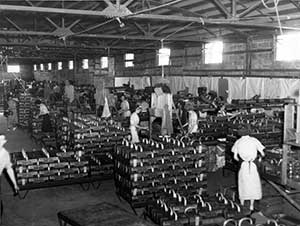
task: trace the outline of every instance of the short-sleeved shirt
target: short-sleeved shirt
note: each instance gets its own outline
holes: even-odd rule
[[[60,93],[60,88],[57,84],[55,87],[54,85],[53,91],[56,93]]]
[[[188,128],[188,131],[191,133],[196,133],[198,130],[198,117],[196,112],[192,110],[190,111],[189,112]]]
[[[67,98],[68,98],[70,103],[72,103],[74,100],[75,95],[74,86],[72,85],[66,85],[65,88],[65,94]]]
[[[244,136],[243,136],[237,140],[232,148],[232,152],[239,155],[243,161],[253,161],[256,159],[257,155],[257,151],[261,151],[260,152],[265,148],[258,139],[255,138],[248,135]]]
[[[139,123],[140,120],[138,114],[135,112],[131,114],[130,119],[130,126],[132,126],[136,127]]]
[[[44,115],[49,114],[49,110],[47,108],[44,104],[40,104],[40,115]]]
[[[12,167],[12,162],[11,164],[10,156],[6,149],[2,148],[0,148],[0,175],[1,175],[4,169],[8,169]]]
[[[120,105],[122,112],[123,110],[123,117],[130,117],[131,113],[130,111],[130,107],[128,102],[129,101],[125,100],[121,102],[121,107]]]

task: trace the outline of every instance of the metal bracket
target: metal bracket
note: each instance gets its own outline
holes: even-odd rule
[[[82,190],[87,191],[90,189],[90,183],[88,183],[86,187],[85,187],[83,183],[81,183],[79,184],[82,189]]]
[[[21,195],[21,193],[19,190],[18,195],[19,199],[22,200],[26,198],[29,192],[29,190],[26,190],[24,194],[25,195]]]
[[[93,182],[91,182],[92,187],[96,190],[100,188],[101,184],[101,182],[98,182],[97,185],[95,181],[95,183]]]

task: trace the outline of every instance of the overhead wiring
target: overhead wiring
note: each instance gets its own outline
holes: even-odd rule
[[[262,3],[266,9],[271,10],[275,10],[278,23],[281,35],[282,34],[283,34],[281,22],[278,8],[279,2],[281,0],[273,0],[274,4],[274,7],[270,7],[266,4],[265,0],[261,0]]]
[[[79,34],[85,33],[91,30],[93,30],[111,22],[117,19],[123,18],[121,19],[123,19],[140,14],[142,14],[151,11],[166,7],[167,6],[169,6],[183,1],[185,0],[175,0],[161,5],[156,7],[154,7],[147,9],[143,10],[133,13],[130,14],[126,16],[115,17],[97,25],[91,27],[79,32],[75,33],[71,35],[68,36],[70,36],[81,35]]]
[[[140,14],[141,14],[155,10],[169,6],[177,3],[185,1],[186,0],[174,0],[176,1],[172,1],[158,6],[143,10],[133,13],[123,17],[124,18],[137,15]]]

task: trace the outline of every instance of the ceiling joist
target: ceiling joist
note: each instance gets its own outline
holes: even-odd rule
[[[268,29],[277,29],[280,27],[276,24],[259,24],[259,20],[256,20],[244,22],[238,21],[235,19],[211,19],[195,17],[188,17],[173,15],[168,15],[146,14],[140,14],[136,15],[134,14],[130,14],[125,17],[128,18],[137,19],[150,20],[161,21],[193,22],[210,25],[227,25],[243,27],[270,28]],[[18,6],[16,5],[6,5],[0,4],[0,10],[5,11],[31,12],[61,14],[68,15],[89,16],[104,17],[112,17],[109,13],[102,11],[84,10],[55,8],[41,7]],[[300,30],[300,28],[283,26],[282,29],[291,30]],[[292,17],[300,18],[300,15],[296,15]],[[290,19],[287,15],[285,19]]]
[[[245,16],[252,12],[260,6],[262,5],[262,4],[261,0],[260,0],[254,4],[247,9],[237,15],[239,18],[240,16],[240,18]],[[265,0],[265,2],[268,2],[268,0]]]
[[[76,37],[83,38],[93,38],[112,39],[135,40],[144,40],[159,41],[165,37],[142,36],[137,36],[139,35],[134,36],[126,35],[119,35],[99,34],[78,34],[80,35],[76,35]],[[32,31],[1,31],[0,29],[0,35],[10,35],[14,36],[19,35],[41,36],[56,37],[58,35],[56,31],[52,32]],[[201,42],[201,40],[194,39],[176,38],[169,38],[168,40],[174,41],[193,42]]]
[[[225,14],[226,18],[230,18],[231,16],[230,12],[229,12],[225,6],[222,4],[224,3],[222,3],[218,0],[213,0],[213,3],[220,9],[223,14]]]
[[[299,31],[300,12],[300,4],[295,0],[282,0],[278,6],[279,16],[277,17],[275,12],[266,9],[260,0],[251,1],[239,0],[116,0],[57,0],[53,1],[37,0],[8,0],[0,2],[0,9],[2,16],[0,23],[0,45],[16,48],[16,56],[21,58],[27,56],[36,57],[36,59],[46,59],[58,57],[65,58],[72,56],[76,51],[80,54],[99,54],[110,49],[123,51],[132,50],[149,50],[158,48],[161,40],[167,39],[166,45],[179,47],[184,46],[199,46],[200,43],[209,41],[213,38],[223,38],[224,42],[236,40],[242,41],[258,33],[273,34],[279,29],[278,17],[281,21],[282,29]],[[264,0],[267,4],[269,0]]]

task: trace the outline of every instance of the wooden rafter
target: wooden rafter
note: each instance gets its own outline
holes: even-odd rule
[[[185,16],[191,16],[198,17],[196,16],[201,17],[203,16],[199,14],[185,9],[183,8],[179,8],[175,6],[166,6],[166,8],[171,10],[172,11],[178,12]],[[161,5],[161,4],[155,1],[150,1],[152,4],[156,6]]]
[[[273,29],[277,29],[280,27],[276,24],[262,24],[263,21],[255,20],[243,22],[238,21],[229,19],[224,20],[218,19],[213,19],[194,17],[188,17],[173,15],[144,14],[137,14],[129,15],[125,17],[129,19],[129,18],[139,20],[147,20],[166,21],[173,22],[171,21],[184,22],[190,22],[203,23],[207,25],[228,25],[244,27],[263,28]],[[7,11],[31,12],[48,13],[65,14],[72,15],[98,17],[108,17],[112,16],[106,12],[100,11],[86,10],[64,9],[57,8],[39,7],[18,6],[12,5],[0,5],[0,10]],[[289,30],[300,30],[300,28],[294,27],[282,27],[282,29]],[[296,15],[292,18],[300,18],[300,15]],[[290,18],[287,15],[286,18]]]
[[[57,24],[48,17],[45,17],[45,19],[57,29],[60,28]]]
[[[202,26],[202,30],[203,29],[210,34],[216,38],[217,37],[216,32],[215,34],[212,30],[211,32],[211,29],[207,28],[206,26]]]
[[[6,16],[5,17],[5,18],[11,25],[17,29],[17,30],[22,31],[22,30],[16,23]]]
[[[236,29],[232,27],[228,26],[224,28],[226,28],[227,29],[234,32],[234,33],[239,35],[244,38],[248,38],[250,36],[245,32],[241,31],[240,29]]]
[[[225,14],[226,18],[230,18],[231,16],[230,12],[228,10],[223,4],[224,3],[222,3],[218,0],[213,0],[213,3],[220,9],[223,14]]]
[[[134,36],[130,35],[118,35],[100,34],[79,34],[74,37],[85,38],[94,38],[113,39],[117,39],[121,38],[124,40],[160,40],[164,37],[143,36],[139,36],[135,35]],[[32,31],[1,31],[0,29],[0,36],[1,34],[10,35],[21,35],[40,36],[56,36],[56,34],[52,32]],[[179,38],[181,39],[175,38],[171,38],[168,40],[176,41],[195,42],[199,42],[199,40],[195,39],[191,39]]]
[[[11,45],[22,47],[32,47],[39,46],[39,48],[48,48],[52,50],[55,49],[65,49],[72,48],[80,50],[84,50],[88,51],[95,50],[99,50],[110,47],[116,49],[143,49],[144,47],[145,46],[134,45],[136,46],[125,45],[114,45],[112,46],[104,43],[100,44],[91,45],[91,44],[83,46],[82,45],[78,45],[68,42],[67,45],[59,45],[53,41],[49,41],[48,43],[44,42],[40,41],[42,42],[29,41],[23,42],[25,41],[20,39],[8,40],[0,39],[0,45],[3,46],[13,46]],[[152,48],[145,48],[148,49],[154,49]],[[118,42],[121,40],[119,38]],[[116,44],[116,41],[114,41],[115,43]]]
[[[254,4],[247,9],[237,15],[237,16],[241,18],[242,17],[243,17],[252,12],[260,6],[262,5],[262,3],[260,0]],[[266,3],[268,0],[265,0]]]
[[[139,23],[135,22],[134,23],[135,27],[137,27],[139,31],[141,31],[145,36],[147,33],[147,32]]]
[[[296,8],[300,10],[300,6],[299,2],[297,2],[294,0],[289,0],[289,2],[291,2]]]
[[[231,0],[232,2],[232,8],[231,6],[232,11],[231,9],[232,17],[236,18],[234,17],[236,17],[237,7],[237,0]]]
[[[152,32],[152,35],[155,35],[159,33],[165,29],[169,27],[168,23],[167,25],[164,25],[160,27]]]
[[[257,12],[261,15],[267,17],[272,21],[273,21],[275,20],[271,17],[269,17],[269,15],[264,14],[260,9],[256,9]],[[244,4],[240,2],[237,3],[245,9],[247,9],[247,6]]]
[[[109,6],[114,7],[114,4],[109,0],[102,0]]]
[[[128,1],[123,4],[123,5],[127,7],[128,6],[133,2],[136,0],[128,0]]]

